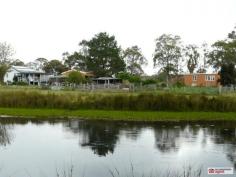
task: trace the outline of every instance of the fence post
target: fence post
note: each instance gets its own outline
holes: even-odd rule
[[[222,86],[221,85],[217,88],[219,88],[219,94],[223,93],[222,92]]]
[[[141,81],[140,84],[140,89],[142,92],[143,88],[142,86],[143,86]]]

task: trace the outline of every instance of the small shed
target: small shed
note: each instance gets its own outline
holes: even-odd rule
[[[96,78],[92,79],[93,83],[98,84],[108,84],[106,85],[113,84],[118,84],[122,83],[122,79],[115,78],[111,77],[98,77],[100,78]]]

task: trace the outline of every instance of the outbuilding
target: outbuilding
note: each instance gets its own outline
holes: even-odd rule
[[[111,77],[98,77],[100,78],[95,78],[91,80],[96,84],[108,84],[106,85],[114,84],[118,84],[122,83],[122,79],[115,78]]]

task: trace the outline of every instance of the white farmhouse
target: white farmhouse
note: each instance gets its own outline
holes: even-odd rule
[[[29,84],[30,85],[40,85],[41,81],[41,80],[44,76],[44,71],[41,71],[29,68],[30,67],[20,66],[11,66],[6,73],[4,77],[4,81],[7,85],[8,84],[15,82],[24,82]]]

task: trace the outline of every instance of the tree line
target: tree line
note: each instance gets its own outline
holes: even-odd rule
[[[46,73],[59,74],[69,69],[74,69],[84,71],[93,71],[96,77],[114,76],[134,82],[140,81],[140,76],[144,74],[143,68],[148,64],[148,61],[142,52],[141,48],[136,45],[123,49],[118,44],[114,36],[104,32],[102,32],[97,34],[89,40],[82,40],[79,44],[79,50],[72,53],[66,52],[62,54],[63,60],[48,60],[44,58],[39,58],[27,65],[37,65],[36,68],[43,69]],[[207,68],[211,68],[218,72],[222,76],[220,81],[222,85],[231,85],[236,83],[236,71],[235,67],[236,63],[236,36],[235,29],[229,33],[225,39],[217,41],[210,46],[205,43],[200,46],[193,44],[184,45],[179,35],[164,34],[158,37],[155,41],[155,50],[153,54],[153,58],[154,67],[157,68],[159,75],[164,75],[168,85],[170,77],[175,76],[183,72],[185,67],[189,73],[206,73]],[[0,43],[0,77],[1,83],[9,66],[14,65],[24,66],[26,64],[19,59],[15,60],[11,59],[14,52],[13,48],[5,42]]]

